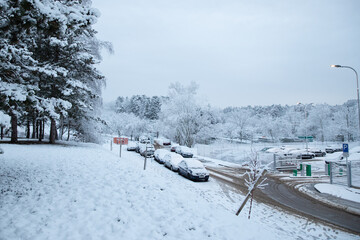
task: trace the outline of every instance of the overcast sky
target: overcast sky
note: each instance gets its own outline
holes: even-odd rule
[[[107,77],[107,86],[103,93],[104,102],[115,100],[119,96],[145,95],[152,96],[167,96],[170,83],[177,81],[187,85],[192,81],[198,82],[199,88],[198,95],[205,101],[216,107],[282,104],[294,105],[298,102],[340,104],[356,97],[356,80],[354,72],[349,69],[340,69],[330,68],[331,63],[352,66],[360,73],[360,0],[354,0],[245,0],[93,0],[93,6],[101,11],[101,16],[95,27],[101,40],[112,42],[115,52],[112,56],[104,52],[104,58],[98,69]]]

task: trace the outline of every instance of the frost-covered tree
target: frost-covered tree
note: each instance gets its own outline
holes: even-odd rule
[[[250,134],[248,127],[251,120],[252,114],[252,112],[248,109],[241,108],[231,112],[229,115],[229,117],[228,121],[232,124],[233,128],[234,134],[241,141],[248,138]]]
[[[12,131],[11,138],[11,142],[17,142],[17,132],[18,118],[24,114],[25,106],[31,104],[35,101],[34,96],[34,92],[37,88],[36,81],[32,76],[33,69],[38,63],[33,57],[31,46],[31,39],[29,39],[29,35],[35,28],[33,23],[34,19],[27,11],[27,4],[22,1],[1,1],[0,4],[0,87],[0,105],[1,109],[11,116],[11,127]]]
[[[161,119],[166,127],[166,135],[181,144],[191,147],[195,142],[196,136],[199,132],[205,125],[206,121],[202,112],[201,107],[197,104],[196,99],[196,93],[199,86],[194,82],[190,83],[190,85],[186,87],[177,82],[173,83],[169,86],[169,100],[162,105]]]
[[[14,118],[24,114],[25,105],[27,109],[26,112],[32,111],[35,113],[27,115],[36,118],[49,118],[51,123],[50,142],[54,142],[56,133],[56,121],[67,116],[69,126],[71,118],[76,122],[77,130],[84,129],[81,125],[90,119],[97,119],[95,110],[101,103],[101,89],[104,83],[104,79],[94,66],[100,59],[100,48],[109,45],[96,39],[96,33],[92,26],[96,21],[99,15],[97,11],[91,8],[91,2],[79,0],[72,1],[62,0],[24,0],[18,1],[10,0],[0,2],[1,20],[1,32],[0,37],[2,42],[0,57],[1,79],[0,94],[3,103],[1,107]]]

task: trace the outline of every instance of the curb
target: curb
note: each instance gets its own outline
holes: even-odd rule
[[[340,209],[352,214],[360,216],[360,209],[348,206],[341,205],[328,200],[322,197],[316,196],[314,195],[314,191],[309,190],[306,186],[303,185],[299,185],[295,187],[298,191],[308,196],[309,197],[328,205],[332,207]]]

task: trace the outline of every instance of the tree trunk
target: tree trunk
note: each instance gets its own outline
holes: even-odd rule
[[[71,123],[69,118],[68,123],[68,132],[67,141],[69,141],[70,137],[70,129]]]
[[[31,120],[27,119],[27,123],[26,128],[27,128],[26,133],[26,138],[29,139],[30,137],[30,121]]]
[[[253,197],[253,193],[252,191],[251,195],[249,211],[248,219],[250,219],[252,207]]]
[[[42,139],[44,139],[45,135],[45,119],[42,120],[42,126],[43,124],[42,129],[42,133],[41,136],[42,134]]]
[[[52,144],[54,144],[56,140],[56,123],[55,119],[51,118],[50,121],[51,121],[50,128],[50,133],[49,142]]]
[[[3,139],[4,133],[4,126],[1,126],[1,139]]]
[[[62,140],[64,132],[64,117],[65,116],[61,115],[60,120],[59,139]]]
[[[39,120],[36,120],[36,137],[38,140],[39,136]]]
[[[39,142],[43,141],[42,140],[42,122],[41,121],[43,120],[39,120],[39,134],[38,132]]]
[[[36,122],[35,117],[32,122],[33,127],[32,136],[31,138],[34,139],[36,138]]]
[[[17,116],[15,114],[11,114],[11,130],[12,128],[11,137],[11,143],[16,143],[18,142],[17,129]]]

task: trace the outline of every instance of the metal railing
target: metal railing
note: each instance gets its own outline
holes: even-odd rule
[[[300,168],[300,166],[301,160],[293,157],[294,156],[287,156],[274,154],[274,157],[273,170],[296,170]]]
[[[331,184],[335,184],[344,185],[350,187],[360,187],[360,160],[355,160],[351,161],[348,161],[348,164],[340,162],[329,162],[327,166],[328,168],[328,173],[330,176],[330,182]]]

